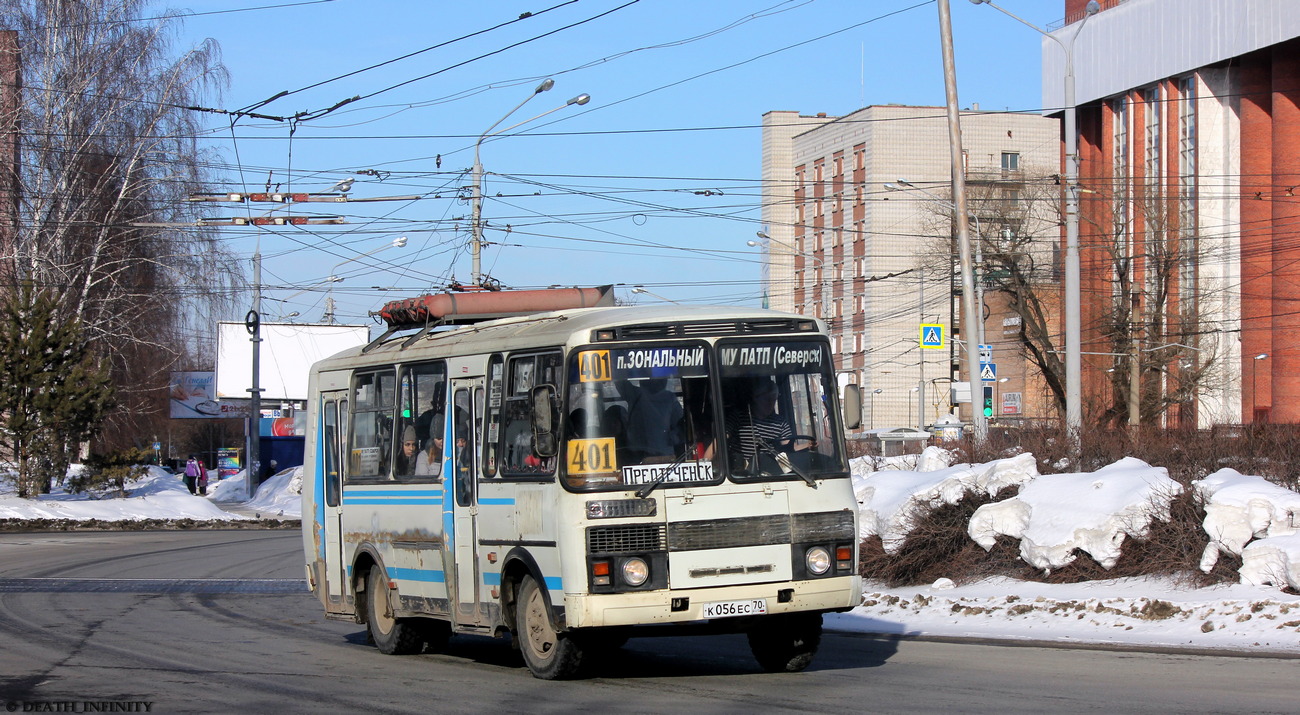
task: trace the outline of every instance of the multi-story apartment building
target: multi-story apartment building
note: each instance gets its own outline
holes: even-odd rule
[[[770,307],[823,317],[830,323],[839,366],[863,386],[868,428],[928,425],[950,411],[950,382],[967,379],[958,367],[966,341],[957,329],[961,323],[954,299],[950,153],[945,111],[942,107],[870,106],[838,118],[777,110],[764,115],[762,219],[765,225],[765,293]],[[1019,207],[1032,201],[1059,200],[1059,123],[1051,117],[979,110],[961,114],[966,175],[972,187],[970,211],[985,237],[1011,232],[1047,236],[1043,275],[1050,281],[1056,223]],[[985,343],[993,345],[993,360],[999,371],[997,414],[1013,418],[1046,414],[1043,393],[1020,351],[1018,324],[992,290],[986,293]],[[943,325],[944,349],[922,350],[919,338],[921,324]]]
[[[1300,12],[1293,0],[1107,0],[1089,17],[1086,0],[1064,0],[1065,23],[1043,42],[1044,107],[1062,107],[1066,48],[1072,47],[1080,154],[1084,419],[1105,419],[1107,407],[1127,395],[1132,355],[1140,355],[1140,403],[1143,422],[1202,427],[1223,422],[1300,422],[1300,230]],[[1008,18],[1008,31],[1023,31]]]

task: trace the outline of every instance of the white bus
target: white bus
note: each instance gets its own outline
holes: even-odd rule
[[[391,303],[381,312],[390,330],[371,344],[325,359],[311,367],[303,501],[303,539],[308,580],[329,617],[365,623],[378,650],[395,655],[440,649],[452,634],[509,635],[534,675],[547,679],[573,677],[593,657],[636,635],[745,631],[757,662],[768,671],[798,671],[809,665],[820,641],[822,613],[849,610],[860,603],[856,509],[842,433],[860,420],[857,386],[847,387],[843,419],[825,328],[808,317],[755,309],[702,307],[614,307],[607,288],[432,295]]]

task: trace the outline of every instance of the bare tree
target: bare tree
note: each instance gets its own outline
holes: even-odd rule
[[[112,419],[133,431],[158,411],[158,401],[149,397],[166,386],[166,371],[190,347],[195,331],[206,331],[240,282],[235,261],[206,229],[166,226],[195,220],[187,195],[203,190],[212,158],[196,143],[202,127],[197,113],[188,109],[227,81],[215,42],[210,40],[173,58],[170,34],[176,23],[167,17],[144,19],[144,0],[16,0],[0,8],[0,22],[19,31],[23,80],[20,113],[19,217],[16,235],[0,256],[8,286],[25,279],[59,294],[62,314],[79,320],[88,340],[110,365],[121,407]]]
[[[1107,394],[1087,405],[1089,422],[1117,425],[1129,420],[1133,407],[1143,425],[1160,421],[1176,405],[1183,419],[1192,414],[1191,406],[1218,361],[1208,342],[1199,340],[1204,331],[1197,302],[1209,287],[1197,285],[1196,268],[1202,257],[1192,232],[1178,228],[1177,203],[1154,185],[1131,191],[1092,192],[1085,234],[1089,269],[1101,272],[1092,276],[1104,288],[1088,294],[1098,307],[1096,323],[1085,326],[1085,334],[1101,335],[1104,347],[1089,359],[1094,366],[1109,359]],[[1012,179],[970,180],[970,207],[982,262],[981,277],[987,294],[1002,293],[1010,311],[1020,318],[1018,340],[1024,356],[1041,376],[1061,415],[1065,406],[1065,369],[1061,325],[1061,185],[1057,174],[1029,171]],[[929,259],[951,270],[951,237],[932,251]],[[935,203],[935,225],[951,220],[951,210]],[[1135,365],[1139,388],[1135,393],[1132,378]]]

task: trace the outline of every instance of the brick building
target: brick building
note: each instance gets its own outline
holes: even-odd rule
[[[1107,0],[1096,15],[1085,16],[1086,0],[1064,0],[1065,24],[1053,33],[1064,44],[1077,33],[1073,44],[1080,155],[1084,421],[1096,420],[1128,390],[1123,375],[1139,364],[1144,422],[1203,427],[1224,422],[1300,422],[1300,160],[1300,13],[1292,0]],[[1058,42],[1043,38],[1043,106],[1063,107],[1064,52]]]
[[[870,106],[840,117],[773,110],[763,116],[763,221],[767,238],[759,242],[765,253],[764,291],[770,307],[822,317],[829,323],[840,370],[851,372],[864,391],[865,428],[929,425],[950,410],[949,382],[966,379],[955,365],[964,359],[949,338],[961,339],[959,307],[954,299],[949,139],[944,107]],[[971,209],[986,236],[1008,231],[1004,214],[991,209],[1014,205],[1030,184],[1056,181],[1058,126],[1056,119],[1031,115],[978,111],[977,107],[961,117],[968,183],[972,185]],[[1000,378],[998,403],[1010,418],[1045,415],[1042,390],[1028,370],[1018,345],[1017,330],[998,295],[986,293],[985,341],[993,345]],[[922,351],[918,338],[921,323],[943,325],[945,348]],[[1044,234],[1049,255],[1055,243],[1055,221],[1033,228],[1016,219],[1015,231]]]

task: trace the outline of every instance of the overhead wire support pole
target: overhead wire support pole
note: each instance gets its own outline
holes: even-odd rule
[[[480,149],[483,142],[487,139],[541,118],[571,105],[584,105],[590,101],[590,95],[584,93],[569,99],[565,104],[505,128],[494,131],[496,127],[511,116],[536,95],[549,90],[555,85],[553,79],[547,78],[535,88],[531,94],[488,128],[476,141],[472,179],[471,251],[472,265],[472,284],[477,287],[482,283],[481,262],[481,251],[483,240],[482,209],[483,189],[482,185],[484,172],[480,157]]]
[[[958,97],[949,0],[938,0],[938,6],[950,148],[955,220],[958,232],[962,282],[963,330],[967,343],[967,368],[971,387],[973,436],[976,444],[982,444],[987,438],[987,421],[982,409],[978,409],[975,396],[981,381],[981,373],[978,350],[971,348],[971,342],[979,338],[978,319],[982,318],[982,312],[977,314],[973,261],[969,224],[965,218],[968,214],[960,128]]]
[[[1066,246],[1064,261],[1065,416],[1066,430],[1072,457],[1077,461],[1082,452],[1082,395],[1081,262],[1079,244],[1079,230],[1078,141],[1073,53],[1074,43],[1089,18],[1101,10],[1098,2],[1091,0],[1086,4],[1084,16],[1067,42],[988,0],[969,0],[974,4],[986,4],[1049,38],[1061,48],[1065,61],[1065,73],[1063,79],[1063,91],[1066,187],[1065,194]]]

